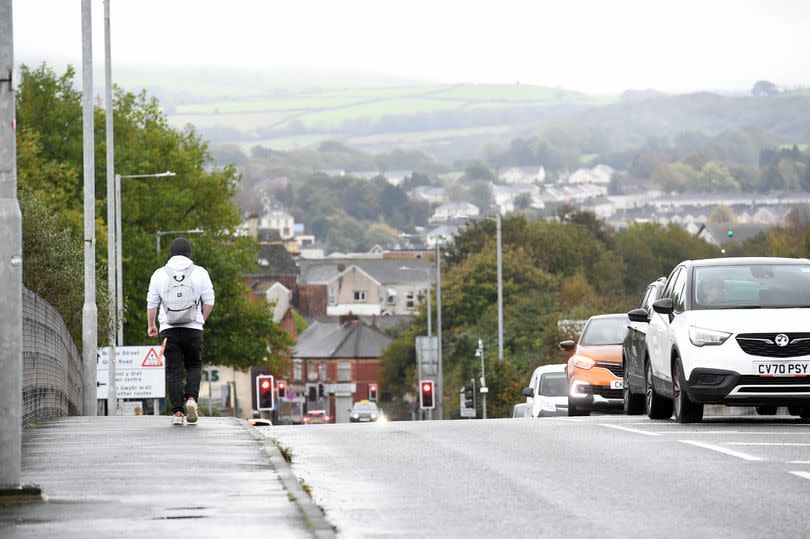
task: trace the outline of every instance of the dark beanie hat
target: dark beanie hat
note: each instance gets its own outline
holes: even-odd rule
[[[191,259],[192,252],[191,249],[191,245],[188,239],[180,237],[173,240],[170,245],[170,257],[181,255]]]

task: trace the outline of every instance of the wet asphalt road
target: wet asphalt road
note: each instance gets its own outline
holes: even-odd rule
[[[292,471],[310,487],[329,520],[344,537],[415,536],[600,537],[683,536],[692,537],[796,537],[810,534],[810,521],[806,509],[810,496],[810,423],[787,417],[710,417],[700,424],[680,425],[670,421],[652,421],[643,416],[604,415],[579,418],[509,419],[270,427],[264,431],[293,453]]]

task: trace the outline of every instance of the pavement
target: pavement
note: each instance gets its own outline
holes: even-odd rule
[[[703,423],[682,425],[670,420],[652,421],[643,416],[597,415],[579,418],[467,420],[267,427],[261,430],[292,454],[292,472],[312,488],[313,498],[342,537],[414,536],[517,537],[639,537],[662,536],[707,537],[796,537],[810,534],[805,505],[810,496],[810,423],[785,416],[708,417]]]
[[[200,418],[196,425],[171,426],[169,416],[136,416],[132,417],[77,417],[60,419],[23,431],[23,482],[39,484],[46,501],[0,506],[0,537],[229,537],[239,533],[251,538],[271,534],[277,537],[332,537],[335,533],[292,475],[277,448],[243,421],[230,418]]]

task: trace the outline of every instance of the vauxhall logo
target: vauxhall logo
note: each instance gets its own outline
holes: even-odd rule
[[[781,334],[776,335],[775,340],[776,345],[780,347],[784,347],[788,345],[789,341],[789,339],[787,335],[783,334],[779,333]]]

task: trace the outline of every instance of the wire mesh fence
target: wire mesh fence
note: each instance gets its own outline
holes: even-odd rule
[[[23,426],[29,426],[37,421],[69,415],[80,415],[82,403],[82,382],[81,378],[82,362],[81,354],[74,343],[60,315],[51,305],[32,292],[23,288],[23,341],[22,345],[23,367]]]

